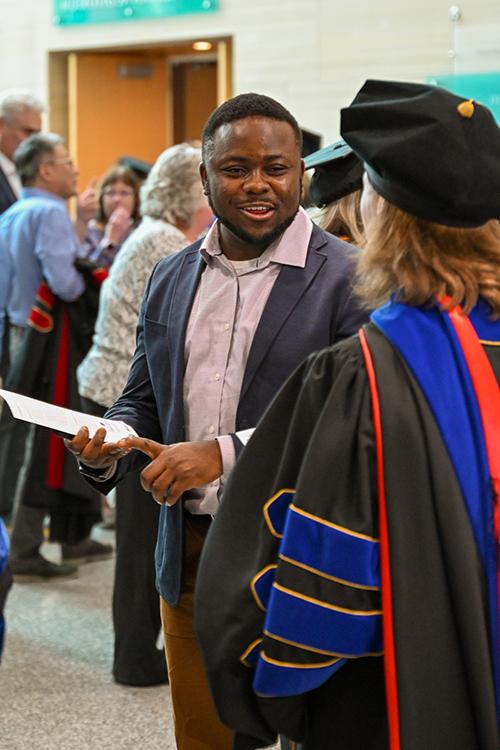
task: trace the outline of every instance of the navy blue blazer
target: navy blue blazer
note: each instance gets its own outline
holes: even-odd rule
[[[355,333],[368,317],[354,300],[351,289],[353,272],[357,250],[315,226],[312,233],[305,268],[283,266],[273,287],[255,333],[245,370],[236,418],[236,430],[254,427],[274,396],[290,374],[309,354]],[[185,441],[183,398],[184,346],[185,333],[193,300],[205,263],[199,251],[200,241],[158,263],[148,283],[138,324],[137,346],[124,392],[107,413],[106,417],[124,420],[141,435],[166,444]],[[174,507],[162,506],[156,551],[157,588],[162,597],[173,605],[179,600],[182,566],[183,505],[181,500]],[[93,484],[106,493],[129,471],[147,463],[149,459],[136,451],[119,461],[117,474],[108,482]]]
[[[17,197],[12,188],[5,174],[0,167],[0,215],[11,206],[17,199]]]

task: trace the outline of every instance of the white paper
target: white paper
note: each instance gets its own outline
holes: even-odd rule
[[[6,390],[0,388],[0,395],[6,402],[15,418],[49,428],[58,432],[73,436],[85,425],[88,429],[91,438],[100,427],[106,428],[106,442],[116,442],[121,439],[131,436],[138,436],[134,429],[122,421],[109,420],[101,418],[53,405]]]

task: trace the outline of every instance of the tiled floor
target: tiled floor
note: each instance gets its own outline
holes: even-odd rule
[[[0,670],[0,750],[164,750],[174,750],[169,693],[168,687],[132,688],[116,685],[111,678],[112,637],[110,603],[114,560],[82,565],[78,579],[57,582],[14,584],[7,603],[7,635],[3,660]],[[57,548],[45,544],[47,556],[57,560]]]
[[[15,584],[10,593],[7,606],[7,635],[3,659],[0,669],[0,750],[175,750],[171,718],[169,687],[133,688],[116,685],[111,678],[112,633],[110,607],[114,559],[80,566],[79,578],[65,581]],[[46,544],[43,551],[49,559],[58,560],[58,546]],[[98,538],[102,541],[113,541],[110,532],[101,533]]]

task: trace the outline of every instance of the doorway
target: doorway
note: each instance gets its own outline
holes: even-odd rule
[[[92,177],[99,177],[122,156],[130,156],[152,164],[164,148],[184,140],[199,140],[205,119],[217,105],[232,95],[232,58],[231,39],[211,41],[212,50],[194,54],[192,41],[148,47],[101,49],[49,53],[49,129],[63,136],[80,170],[78,189],[83,190]]]
[[[175,143],[191,140],[199,140],[206,120],[214,107],[213,103],[217,101],[217,63],[215,59],[198,60],[188,57],[171,60],[172,72],[173,124],[173,139]]]

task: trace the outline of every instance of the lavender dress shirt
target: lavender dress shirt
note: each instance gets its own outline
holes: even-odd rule
[[[190,314],[185,341],[184,405],[186,438],[189,442],[218,438],[223,460],[224,473],[220,480],[186,493],[185,508],[195,514],[215,514],[219,504],[218,496],[235,461],[233,442],[228,433],[234,432],[241,386],[250,349],[256,330],[269,295],[283,265],[305,266],[313,225],[306,213],[300,208],[294,220],[287,230],[258,257],[248,261],[230,261],[222,253],[219,242],[218,222],[212,226],[200,249],[206,263]]]

